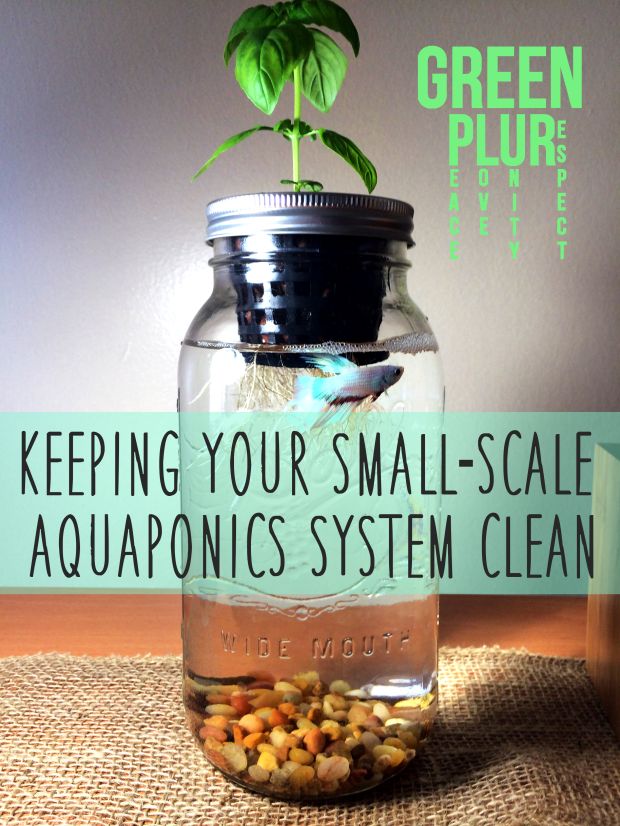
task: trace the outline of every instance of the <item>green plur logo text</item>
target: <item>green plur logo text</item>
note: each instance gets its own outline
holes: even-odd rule
[[[566,259],[568,242],[567,199],[567,120],[557,115],[568,109],[581,109],[583,104],[583,51],[581,45],[568,48],[561,46],[488,46],[484,52],[474,46],[455,46],[448,52],[435,44],[423,48],[418,55],[418,102],[425,108],[433,110],[449,106],[448,141],[450,198],[449,203],[450,259],[459,259],[461,227],[460,177],[463,160],[474,158],[478,169],[479,235],[489,236],[489,180],[494,168],[507,167],[510,200],[511,258],[517,260],[521,241],[519,237],[519,189],[521,167],[554,167],[556,190],[555,240],[560,260]],[[469,108],[472,114],[460,111]]]

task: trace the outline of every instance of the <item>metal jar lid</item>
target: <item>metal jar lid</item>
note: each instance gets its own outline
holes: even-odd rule
[[[404,241],[412,247],[413,216],[414,210],[408,203],[393,199],[366,195],[314,192],[268,192],[233,196],[215,200],[207,205],[207,240],[210,244],[214,238],[244,236],[259,234],[315,234],[368,236]]]

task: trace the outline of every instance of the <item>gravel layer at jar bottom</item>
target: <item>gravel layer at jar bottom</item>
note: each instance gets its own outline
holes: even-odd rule
[[[208,759],[235,782],[255,791],[285,799],[332,798],[357,793],[376,786],[407,766],[425,743],[436,712],[436,690],[414,698],[380,700],[342,680],[324,683],[317,671],[307,671],[272,682],[250,676],[226,683],[214,683],[195,674],[186,673],[184,695],[188,724]]]

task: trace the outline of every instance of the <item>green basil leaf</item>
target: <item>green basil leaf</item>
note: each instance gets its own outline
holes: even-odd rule
[[[308,54],[314,42],[310,33],[299,23],[285,23],[275,28],[264,27],[248,32],[238,46],[235,71],[237,80],[242,89],[254,105],[266,114],[271,114],[287,81],[295,68]]]
[[[233,36],[229,36],[225,49],[224,53],[224,57],[225,65],[228,66],[231,57],[241,42],[246,36],[247,32],[243,31]]]
[[[280,22],[280,16],[272,7],[264,5],[258,5],[247,9],[235,22],[232,26],[229,32],[224,52],[224,60],[227,66],[231,57],[241,41],[249,31],[262,27],[275,26]]]
[[[310,133],[315,131],[312,126],[310,126],[306,121],[300,120],[298,124],[299,133],[301,137],[304,137]]]
[[[273,11],[282,21],[288,19],[288,11],[290,4],[289,2],[277,2],[271,7]]]
[[[377,183],[377,174],[376,169],[372,163],[350,139],[330,130],[324,129],[317,130],[322,143],[332,150],[350,164],[361,177],[365,184],[369,193],[373,191]]]
[[[288,140],[290,140],[294,130],[294,123],[289,119],[284,119],[277,122],[273,127],[273,131],[281,134]],[[298,126],[300,137],[304,137],[310,133],[316,131],[306,122],[300,119]]]
[[[342,50],[332,38],[317,29],[308,29],[313,38],[314,46],[301,65],[302,92],[312,105],[323,112],[329,111],[333,104],[345,78],[348,64],[347,58]]]
[[[315,192],[319,192],[323,190],[323,184],[317,181],[304,179],[297,182],[291,179],[282,179],[279,183],[286,185],[291,185],[297,187],[299,191],[307,190]]]
[[[314,192],[318,192],[322,191],[324,187],[322,183],[314,180],[300,180],[299,185],[301,191],[306,190]]]
[[[277,122],[273,127],[274,131],[285,135],[293,130],[294,126],[293,122],[289,119],[284,119]]]
[[[208,169],[211,165],[220,155],[238,144],[258,131],[273,131],[273,127],[269,126],[258,125],[232,136],[225,141],[215,150],[211,156],[193,176],[192,181],[194,181]]]
[[[328,28],[343,35],[351,45],[355,56],[358,55],[360,46],[359,35],[355,26],[348,13],[341,7],[331,0],[295,0],[289,10],[289,19],[306,24],[312,24]]]

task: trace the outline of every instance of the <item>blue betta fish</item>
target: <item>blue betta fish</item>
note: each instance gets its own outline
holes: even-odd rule
[[[325,355],[305,356],[309,367],[316,367],[326,374],[333,374],[321,377],[307,376],[297,376],[295,384],[294,405],[297,410],[323,412],[316,425],[321,425],[332,419],[344,416],[367,398],[374,401],[397,382],[403,374],[404,368],[400,366],[386,365],[375,365],[360,367],[342,356]]]

